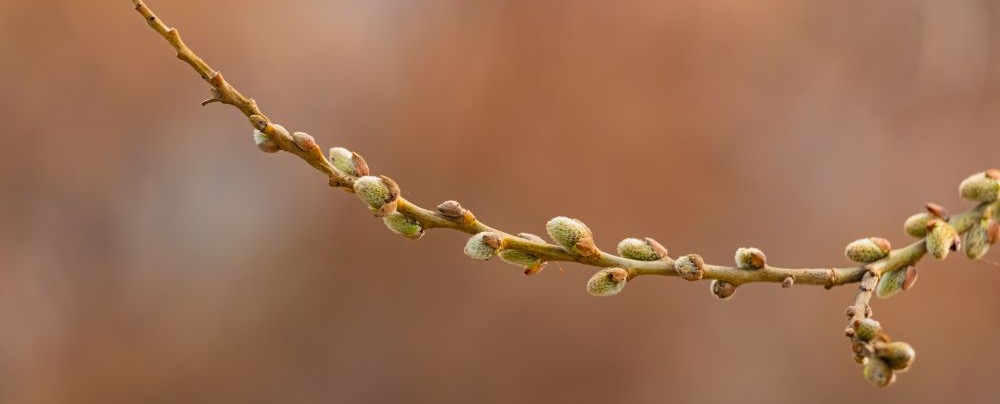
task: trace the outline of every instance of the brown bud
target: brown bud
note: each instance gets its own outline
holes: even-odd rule
[[[794,284],[794,279],[792,276],[788,276],[782,280],[782,285],[781,283],[782,288],[789,288],[793,286]]]
[[[302,132],[295,132],[292,134],[292,138],[295,144],[303,151],[309,152],[319,147],[316,142],[314,138],[306,133]]]
[[[717,298],[725,300],[730,298],[736,291],[737,287],[733,284],[725,281],[719,280],[713,280],[710,286],[710,290]]]
[[[695,281],[701,279],[704,273],[704,261],[700,255],[694,254],[690,254],[679,258],[674,262],[675,269],[681,278],[691,281]]]
[[[992,179],[1000,179],[1000,169],[989,169],[984,172],[985,176]]]
[[[646,237],[645,240],[662,259],[668,257],[668,250],[661,244],[652,238]]]
[[[444,202],[437,206],[438,212],[443,216],[453,219],[461,219],[467,210],[461,206],[459,202],[453,200],[449,200]]]
[[[496,233],[488,232],[482,236],[482,242],[488,246],[496,249],[500,249],[503,243],[503,239],[501,235]]]
[[[924,206],[928,213],[938,218],[945,219],[949,218],[949,213],[947,209],[935,203],[928,203]]]

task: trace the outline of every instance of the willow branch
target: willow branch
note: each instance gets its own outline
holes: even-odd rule
[[[577,220],[558,216],[547,224],[547,231],[557,243],[550,243],[537,236],[523,233],[515,235],[488,226],[455,201],[446,201],[433,210],[421,207],[401,197],[398,183],[385,176],[371,176],[367,164],[361,156],[344,148],[331,148],[329,158],[322,153],[314,138],[302,132],[290,132],[268,118],[253,99],[244,95],[186,45],[177,29],[169,27],[141,0],[132,0],[136,10],[146,21],[210,87],[211,97],[201,104],[219,103],[234,106],[247,117],[259,148],[266,152],[285,151],[297,156],[327,177],[329,185],[357,194],[390,229],[412,239],[420,238],[426,229],[445,228],[473,234],[465,248],[466,254],[477,259],[488,259],[498,255],[506,261],[522,266],[528,275],[539,272],[547,262],[562,261],[604,268],[588,281],[588,290],[594,295],[611,295],[620,292],[627,281],[646,275],[678,276],[688,280],[712,280],[712,292],[719,298],[729,298],[740,285],[758,282],[780,283],[784,287],[799,285],[819,285],[827,288],[860,282],[859,292],[848,311],[850,321],[847,333],[852,340],[868,347],[862,358],[882,358],[869,340],[858,337],[857,326],[871,316],[870,301],[877,288],[882,289],[881,278],[890,274],[897,280],[902,268],[911,268],[929,252],[928,243],[933,243],[935,258],[944,258],[948,251],[941,252],[943,241],[948,249],[957,249],[959,235],[969,232],[968,239],[974,234],[986,241],[978,242],[977,259],[996,241],[997,213],[1000,209],[1000,171],[992,170],[974,176],[979,185],[966,196],[966,181],[961,196],[981,203],[966,211],[950,217],[939,208],[929,208],[927,235],[910,232],[920,240],[899,249],[891,249],[887,240],[876,238],[864,239],[848,245],[847,256],[863,263],[855,266],[808,268],[784,268],[769,265],[760,249],[746,248],[737,249],[736,266],[707,264],[695,253],[671,259],[663,247],[653,239],[625,239],[618,246],[618,255],[600,251],[589,228]]]

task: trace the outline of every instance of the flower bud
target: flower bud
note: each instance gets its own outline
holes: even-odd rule
[[[452,219],[459,219],[463,217],[467,211],[465,208],[463,208],[459,202],[452,200],[448,200],[438,205],[437,208],[438,212],[443,216]]]
[[[865,362],[863,369],[863,375],[866,380],[877,387],[886,387],[895,381],[895,375],[890,366],[881,359],[877,358],[869,358],[869,360]]]
[[[870,318],[855,320],[853,327],[857,338],[862,341],[870,341],[876,338],[881,332],[881,327],[879,322]]]
[[[929,253],[935,258],[940,260],[946,258],[950,251],[956,251],[961,245],[961,240],[959,235],[952,225],[942,220],[938,219],[934,219],[927,223],[928,234],[926,238],[926,247]]]
[[[590,229],[580,221],[566,217],[561,216],[551,219],[546,225],[547,231],[551,238],[557,242],[564,250],[587,257],[600,253],[595,244]]]
[[[478,260],[488,260],[494,256],[499,248],[502,240],[502,236],[496,233],[490,232],[480,232],[469,239],[464,249],[465,254],[471,258]]]
[[[904,230],[906,234],[916,238],[922,238],[926,236],[927,232],[927,224],[930,220],[935,219],[935,216],[926,212],[922,212],[913,215],[906,219],[904,223]]]
[[[984,256],[988,251],[991,245],[996,242],[996,231],[998,222],[987,219],[983,219],[972,226],[965,236],[965,252],[968,258],[973,260],[977,260]]]
[[[383,221],[390,230],[409,239],[415,240],[420,238],[424,235],[424,230],[420,222],[415,219],[398,212],[394,212],[383,218]]]
[[[853,242],[849,243],[845,249],[845,256],[852,261],[862,263],[871,263],[887,257],[891,251],[891,246],[887,239],[875,237],[860,239]]]
[[[649,238],[642,240],[635,238],[626,238],[619,243],[617,248],[620,256],[631,259],[642,261],[656,261],[661,259],[665,256],[660,254],[651,242]]]
[[[295,132],[291,135],[294,142],[301,150],[306,152],[311,151],[319,147],[316,142],[314,138],[310,135],[304,132]]]
[[[908,343],[896,341],[885,344],[885,346],[875,352],[891,369],[899,371],[906,371],[915,358],[915,351]]]
[[[782,288],[789,288],[793,286],[794,284],[794,277],[790,276],[783,278],[781,285]]]
[[[701,256],[693,253],[679,258],[674,262],[675,269],[681,278],[691,281],[695,281],[701,279],[704,273],[704,262]]]
[[[628,276],[628,272],[621,268],[606,268],[598,272],[589,279],[587,283],[587,290],[589,294],[600,297],[611,296],[615,295],[622,291],[626,284]]]
[[[749,247],[751,248],[737,248],[735,255],[736,266],[741,269],[754,270],[764,268],[766,264],[766,256],[760,249]]]
[[[266,153],[274,153],[280,150],[280,147],[263,132],[255,128],[253,131],[253,138],[258,149]]]
[[[390,178],[383,176],[379,177],[369,176],[364,176],[357,179],[354,183],[354,190],[358,197],[369,205],[370,210],[378,217],[385,217],[395,211],[396,206],[399,194],[398,186]]]
[[[736,285],[728,282],[716,279],[712,281],[710,286],[710,290],[717,298],[725,300],[730,298],[736,291]]]
[[[533,254],[526,251],[515,249],[503,249],[498,254],[500,258],[506,262],[522,267],[525,275],[532,275],[541,271],[546,264],[546,262]]]
[[[959,188],[961,198],[977,202],[988,202],[996,200],[1000,195],[1000,171],[993,169],[983,172],[974,174],[962,181]]]
[[[344,173],[354,177],[360,177],[369,175],[369,168],[366,162],[360,155],[342,147],[334,147],[329,150],[328,156],[331,162],[336,169]]]
[[[897,294],[902,291],[908,290],[915,283],[917,276],[916,268],[912,267],[905,267],[883,274],[880,278],[875,291],[876,296],[883,299],[889,298]]]

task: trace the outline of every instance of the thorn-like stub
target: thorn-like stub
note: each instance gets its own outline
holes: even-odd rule
[[[701,256],[697,254],[689,254],[679,258],[674,262],[675,269],[680,277],[686,280],[693,281],[699,280],[703,277],[705,264]]]
[[[789,288],[793,286],[794,284],[794,277],[790,276],[788,276],[783,279],[781,284],[782,288]]]
[[[467,211],[466,209],[462,207],[460,203],[454,200],[448,200],[438,205],[437,208],[438,212],[443,216],[450,219],[460,219],[464,216]]]
[[[845,256],[852,261],[860,263],[871,263],[882,259],[888,256],[891,251],[891,246],[888,240],[876,237],[868,237],[870,238],[859,239],[848,244],[845,249]]]
[[[710,286],[710,290],[713,295],[720,299],[725,300],[731,298],[735,293],[737,289],[736,285],[728,282],[716,279],[711,282]]]
[[[594,274],[588,281],[586,287],[588,293],[594,296],[603,297],[612,296],[617,294],[623,290],[627,282],[628,277],[628,273],[625,269],[619,268],[605,268]]]
[[[926,247],[929,253],[935,258],[941,260],[945,259],[948,255],[950,251],[955,251],[961,247],[961,239],[956,229],[947,222],[939,219],[934,219],[927,223],[928,234],[926,238]]]
[[[766,264],[766,255],[759,249],[751,247],[741,247],[736,250],[735,257],[736,264],[738,268],[748,270],[758,270],[764,268]]]
[[[465,254],[471,258],[478,260],[487,260],[493,257],[497,252],[500,243],[495,240],[502,239],[502,235],[492,232],[481,232],[469,238],[464,249]]]

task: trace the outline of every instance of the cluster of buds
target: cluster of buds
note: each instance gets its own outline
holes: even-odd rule
[[[884,333],[879,323],[871,318],[857,319],[852,324],[853,328],[849,330],[853,342],[852,349],[855,361],[863,365],[863,375],[866,380],[878,387],[884,387],[894,383],[897,374],[907,371],[915,358],[915,351],[907,342],[891,341],[888,335]]]

